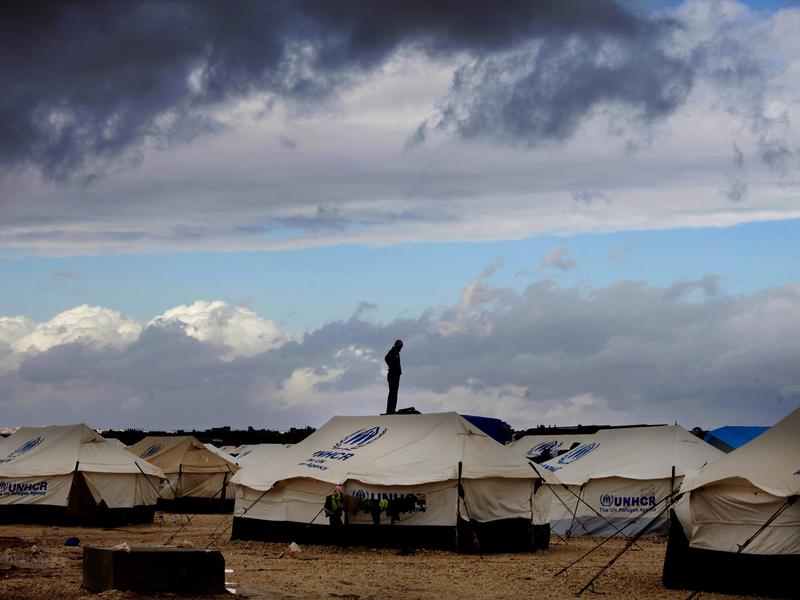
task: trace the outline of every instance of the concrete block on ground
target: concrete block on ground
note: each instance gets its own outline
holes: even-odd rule
[[[168,592],[178,594],[219,594],[225,592],[224,577],[224,558],[219,550],[149,547],[132,547],[130,552],[113,550],[100,547],[84,547],[83,560],[83,587],[94,592],[112,589],[151,592]]]

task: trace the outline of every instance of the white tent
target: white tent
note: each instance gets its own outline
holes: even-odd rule
[[[559,496],[552,501],[550,520],[554,532],[578,535],[615,535],[625,526],[623,534],[630,535],[649,525],[648,534],[666,534],[667,518],[662,516],[656,523],[650,523],[660,511],[662,500],[676,490],[686,473],[720,457],[723,453],[679,426],[658,426],[600,430],[587,441],[570,451],[537,466],[552,491]],[[636,524],[628,525],[631,520],[638,517]]]
[[[774,426],[748,443],[706,466],[683,482],[681,492],[690,493],[691,525],[687,528],[691,547],[728,552],[734,552],[790,499],[800,497],[800,409],[797,409]],[[800,554],[800,502],[795,502],[785,510],[750,543],[741,552],[749,554]]]
[[[211,509],[212,504],[229,510],[225,500],[232,500],[232,494],[227,483],[239,468],[233,458],[216,448],[210,449],[193,436],[149,436],[129,447],[130,451],[163,470],[167,479],[167,485],[162,487],[161,496],[163,500],[179,500],[185,505],[191,499],[196,501],[194,508],[201,510],[203,504],[208,504],[207,509]]]
[[[796,597],[798,590],[797,573],[800,568],[800,437],[800,409],[797,409],[774,426],[749,442],[685,478],[680,490],[684,494],[675,511],[680,523],[672,525],[663,570],[663,582],[666,587],[788,597]]]
[[[580,444],[591,440],[595,434],[587,434],[567,433],[565,434],[526,435],[509,444],[508,447],[523,457],[534,459],[538,458],[543,452],[548,451],[561,454],[566,452],[576,443]]]
[[[202,444],[209,450],[221,458],[228,462],[236,462],[236,458],[228,452],[209,443]]]
[[[21,428],[8,438],[0,439],[0,515],[13,519],[19,516],[35,518],[37,514],[55,518],[66,516],[89,519],[107,517],[123,520],[151,520],[158,495],[157,491],[164,474],[160,469],[138,458],[118,444],[104,438],[84,424],[35,428]]]
[[[456,413],[351,417],[335,417],[308,438],[276,454],[273,458],[244,468],[232,479],[236,485],[236,507],[234,513],[234,537],[264,537],[276,539],[298,533],[306,524],[327,525],[319,513],[335,484],[344,484],[346,494],[362,500],[419,499],[414,509],[404,513],[392,527],[374,527],[371,515],[364,512],[347,515],[348,539],[352,541],[359,532],[379,532],[380,540],[386,543],[389,536],[403,534],[404,543],[453,545],[457,524],[472,520],[473,524],[510,523],[523,527],[527,537],[529,524],[546,522],[546,513],[539,513],[532,497],[532,485],[537,478],[527,462],[494,440]],[[459,476],[465,492],[463,501],[457,496]]]
[[[241,467],[253,464],[269,457],[274,458],[277,453],[292,445],[275,443],[273,444],[256,444],[244,445],[237,448],[236,462]]]

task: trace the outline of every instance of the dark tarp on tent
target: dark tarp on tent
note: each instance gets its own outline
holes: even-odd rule
[[[460,415],[466,420],[499,443],[504,444],[509,440],[509,429],[504,421],[500,419],[480,416],[468,415]]]
[[[724,452],[728,453],[744,445],[760,435],[769,428],[760,426],[724,426],[708,432],[704,437],[704,441],[714,446]]]

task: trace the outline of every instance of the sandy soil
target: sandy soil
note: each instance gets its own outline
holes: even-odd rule
[[[420,551],[404,556],[393,550],[304,546],[298,558],[277,558],[286,545],[229,540],[231,516],[205,515],[192,517],[192,523],[177,535],[175,543],[204,548],[215,530],[222,534],[216,545],[223,553],[229,573],[225,576],[231,588],[242,598],[343,598],[348,599],[391,598],[469,599],[474,598],[575,598],[575,592],[624,545],[620,539],[611,541],[560,577],[553,575],[595,545],[591,539],[572,539],[568,544],[556,543],[547,551],[528,554],[503,554],[480,557],[439,551]],[[0,600],[34,599],[47,600],[87,598],[104,599],[169,598],[173,595],[144,596],[129,592],[113,591],[93,594],[82,588],[82,549],[62,546],[68,537],[77,535],[82,545],[112,546],[125,541],[130,545],[162,545],[178,527],[178,515],[158,515],[154,524],[106,530],[100,528],[54,527],[34,525],[0,525]],[[686,599],[689,592],[665,590],[659,582],[666,543],[662,541],[640,541],[640,549],[629,551],[596,582],[595,590],[608,600],[623,598],[653,598]],[[736,598],[718,594],[701,594],[704,599]],[[591,590],[581,597],[593,598]]]

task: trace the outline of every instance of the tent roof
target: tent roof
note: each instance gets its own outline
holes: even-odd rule
[[[220,449],[211,450],[193,436],[149,436],[130,446],[129,450],[138,456],[159,467],[166,473],[198,473],[235,472],[238,468],[233,457],[226,458]]]
[[[536,475],[526,461],[500,444],[455,412],[418,415],[348,416],[335,417],[306,439],[280,452],[272,459],[244,467],[233,479],[234,483],[261,490],[269,489],[276,481],[294,478],[311,478],[334,484],[355,480],[374,485],[408,485],[457,479],[459,461],[463,467],[462,477],[469,479],[492,477],[536,479]]]
[[[75,425],[21,428],[9,437],[0,439],[0,477],[48,476],[71,473],[76,470],[83,472],[110,473],[142,473],[164,478],[162,470],[139,458],[117,443],[111,442],[82,423]]]
[[[615,477],[640,480],[670,477],[674,466],[676,476],[682,476],[686,473],[720,457],[723,453],[679,426],[665,426],[599,430],[591,439],[565,454],[543,463],[539,470],[547,479],[547,472],[553,473],[562,484],[581,485],[592,479]]]
[[[706,466],[693,476],[684,481],[681,491],[686,492],[726,480],[737,479],[744,479],[754,486],[778,497],[785,497],[800,494],[800,407],[775,425],[748,443]]]
[[[290,447],[290,444],[270,443],[263,444],[254,444],[239,446],[237,454],[236,461],[240,466],[252,464],[271,456],[284,449]]]
[[[209,443],[202,444],[210,451],[229,462],[236,462],[236,458],[228,452]]]

